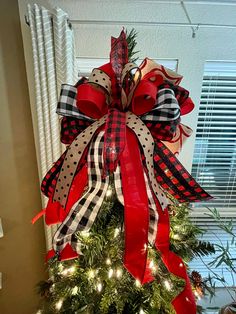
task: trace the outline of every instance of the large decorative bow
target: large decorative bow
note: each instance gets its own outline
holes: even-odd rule
[[[177,154],[181,147],[183,139],[190,135],[191,130],[180,123],[180,116],[191,111],[194,106],[187,91],[178,85],[183,77],[147,58],[142,63],[140,67],[128,62],[125,33],[123,31],[118,39],[113,38],[109,64],[93,70],[88,80],[83,78],[77,86],[63,85],[57,111],[63,117],[61,138],[62,142],[69,145],[66,151],[48,172],[42,183],[42,192],[50,198],[45,213],[46,224],[61,222],[52,242],[54,250],[50,252],[49,257],[57,252],[62,260],[77,257],[80,252],[80,244],[74,235],[79,231],[89,230],[96,218],[108,188],[110,175],[114,174],[115,187],[118,199],[124,205],[125,229],[125,244],[124,265],[131,274],[142,283],[153,281],[147,262],[147,247],[150,242],[161,252],[162,258],[168,270],[186,281],[185,290],[172,302],[177,314],[195,314],[196,310],[194,298],[184,264],[181,259],[169,250],[169,233],[168,200],[165,194],[169,193],[181,202],[189,202],[209,199],[210,195],[205,192],[190,175],[178,160],[172,150]]]

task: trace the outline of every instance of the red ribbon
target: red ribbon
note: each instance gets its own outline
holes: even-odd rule
[[[126,145],[120,157],[120,164],[122,176],[122,183],[124,200],[125,214],[125,246],[124,265],[131,274],[142,283],[154,280],[152,276],[146,272],[147,264],[147,254],[148,236],[149,216],[148,199],[147,195],[142,163],[141,160],[138,142],[134,133],[127,127],[126,134]]]
[[[158,227],[158,231],[155,244],[157,249],[161,252],[161,257],[165,265],[170,272],[177,276],[185,280],[185,286],[182,292],[178,295],[176,297],[172,302],[173,307],[175,308],[176,314],[196,314],[196,307],[195,298],[192,291],[190,282],[189,278],[187,274],[186,268],[181,258],[171,251],[169,247],[169,238],[170,226],[168,208],[163,212],[160,206],[159,202],[155,197],[156,205],[159,215]]]

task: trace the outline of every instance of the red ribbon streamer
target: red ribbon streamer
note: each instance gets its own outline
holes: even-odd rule
[[[168,208],[163,212],[160,206],[159,202],[155,197],[155,200],[159,215],[158,227],[158,231],[155,244],[157,249],[162,253],[161,257],[165,265],[170,272],[177,276],[185,280],[185,286],[183,291],[178,295],[176,297],[172,302],[172,304],[177,314],[196,314],[196,307],[195,298],[192,291],[190,282],[189,278],[187,274],[186,268],[181,258],[174,253],[170,251],[169,246],[169,236],[170,226]]]
[[[135,135],[131,130],[127,128],[126,132],[126,145],[120,159],[120,164],[122,176],[122,183],[125,208],[125,246],[124,265],[131,274],[142,283],[149,281],[145,273],[147,261],[148,228],[149,220],[149,216],[148,199],[146,191],[145,179],[144,179],[142,163],[140,157],[138,142]]]

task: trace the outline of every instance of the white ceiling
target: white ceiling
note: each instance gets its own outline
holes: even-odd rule
[[[129,21],[171,23],[189,23],[180,1],[139,0],[74,0],[49,0],[49,2],[52,6],[57,6],[64,7],[72,20],[90,20]],[[228,1],[202,1],[187,0],[183,1],[191,20],[193,24],[219,24],[236,25],[236,0]]]

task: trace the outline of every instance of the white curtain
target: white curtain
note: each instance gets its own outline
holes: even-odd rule
[[[40,160],[40,178],[42,178],[55,161],[59,158],[62,152],[63,148],[60,142],[60,129],[59,118],[56,112],[57,102],[62,83],[75,84],[77,75],[75,65],[74,41],[73,32],[68,23],[68,16],[62,9],[56,8],[51,12],[44,8],[36,4],[32,5],[28,5],[28,12],[32,41],[34,67],[35,83],[36,106],[38,129]],[[46,227],[46,238],[48,249],[51,249],[52,236],[55,231],[55,227]],[[43,200],[44,204],[45,207],[46,200]]]

